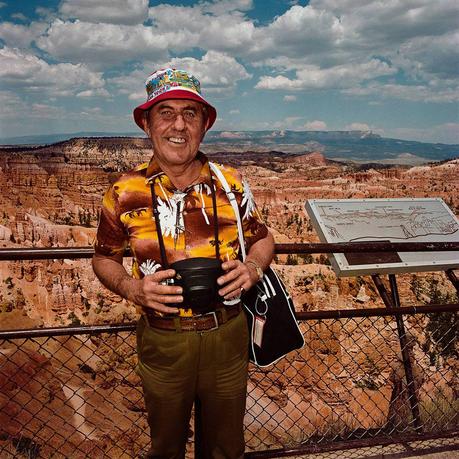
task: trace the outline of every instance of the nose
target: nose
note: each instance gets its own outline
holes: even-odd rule
[[[174,127],[175,129],[180,131],[184,129],[185,127],[185,121],[182,114],[177,114],[175,119],[174,122]]]

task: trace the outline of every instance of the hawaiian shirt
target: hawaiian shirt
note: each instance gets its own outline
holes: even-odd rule
[[[125,174],[112,184],[104,195],[95,245],[95,253],[109,256],[124,252],[128,246],[133,256],[132,274],[136,279],[151,274],[162,268],[161,258],[155,221],[152,209],[152,199],[150,185],[154,183],[158,206],[159,217],[167,258],[169,264],[186,258],[197,257],[212,258],[216,257],[213,207],[211,191],[212,181],[215,185],[220,258],[224,261],[239,257],[239,245],[236,216],[226,194],[217,177],[212,177],[207,158],[201,151],[197,157],[202,163],[200,175],[194,184],[182,191],[178,190],[167,176],[160,168],[153,155],[150,163],[145,163]],[[218,165],[236,197],[239,208],[247,250],[252,244],[266,236],[268,231],[256,206],[250,187],[237,170],[231,167]]]

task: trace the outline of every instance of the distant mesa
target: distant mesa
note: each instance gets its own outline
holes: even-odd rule
[[[252,131],[211,131],[206,134],[202,148],[207,153],[281,152],[283,154],[303,155],[307,153],[321,152],[328,159],[347,162],[410,165],[453,159],[459,156],[459,145],[436,144],[385,138],[370,131],[302,131],[280,130]],[[6,149],[11,152],[15,148],[39,149],[46,145],[54,147],[56,142],[78,142],[83,141],[87,144],[96,143],[115,146],[133,144],[141,148],[149,148],[149,141],[142,132],[117,134],[81,132],[74,134],[60,134],[45,136],[16,137],[0,139],[0,153]]]

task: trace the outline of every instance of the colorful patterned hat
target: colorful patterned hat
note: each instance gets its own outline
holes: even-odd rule
[[[215,108],[206,101],[201,95],[200,84],[199,80],[189,73],[185,71],[172,68],[167,68],[156,71],[149,76],[146,81],[147,101],[135,108],[133,113],[136,124],[143,130],[142,120],[143,112],[147,110],[160,101],[167,99],[186,99],[198,101],[206,105],[208,109],[209,119],[208,130],[214,124],[217,114]]]

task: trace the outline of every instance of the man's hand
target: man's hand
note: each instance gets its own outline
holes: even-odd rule
[[[143,279],[131,279],[124,282],[130,283],[123,287],[127,289],[127,294],[128,298],[138,305],[154,309],[161,312],[170,314],[179,312],[177,308],[167,306],[168,303],[179,303],[183,302],[182,287],[170,285],[166,285],[166,280],[175,277],[175,272],[173,269],[163,270],[150,275],[146,275]]]
[[[231,260],[223,263],[221,268],[227,273],[217,279],[217,283],[221,286],[225,286],[217,292],[227,300],[237,298],[245,291],[247,291],[258,282],[258,274],[252,264],[245,264],[238,260]]]

